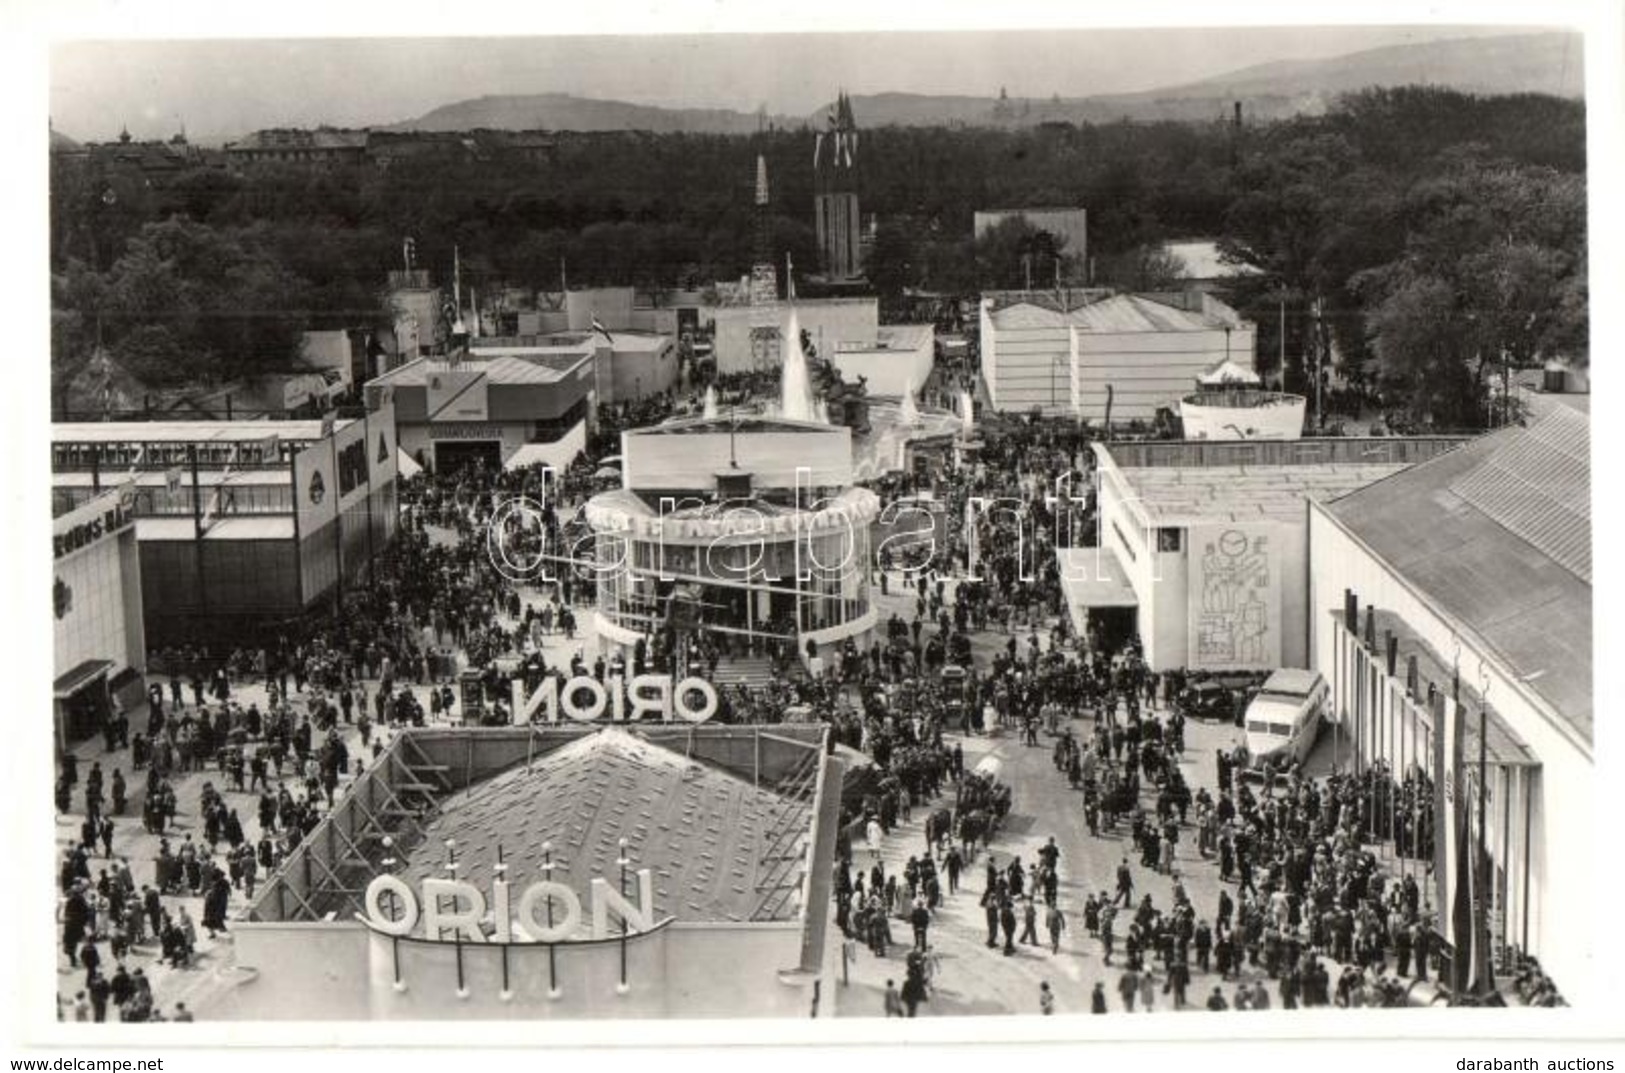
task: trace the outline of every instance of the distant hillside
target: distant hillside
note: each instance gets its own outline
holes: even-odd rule
[[[727,134],[755,133],[762,119],[756,114],[720,109],[671,109],[610,100],[589,99],[561,93],[483,97],[442,106],[422,116],[384,128],[394,130],[449,131],[491,129],[583,131],[643,130],[661,133],[681,132]],[[801,121],[770,115],[764,120],[782,126]]]
[[[1500,37],[1456,39],[1385,47],[1325,59],[1272,62],[1182,85],[1129,94],[999,100],[989,97],[891,92],[850,97],[860,127],[960,125],[1029,126],[1045,122],[1204,121],[1227,117],[1234,101],[1241,100],[1250,120],[1268,120],[1323,112],[1337,94],[1362,88],[1424,83],[1485,95],[1533,92],[1579,99],[1584,91],[1583,38],[1577,33],[1552,32]],[[488,129],[537,129],[584,132],[630,130],[724,134],[752,134],[764,122],[783,129],[809,125],[821,130],[832,103],[805,117],[766,116],[725,109],[678,109],[549,93],[485,97],[453,103],[383,129],[437,131]]]
[[[1200,96],[1290,96],[1312,94],[1332,95],[1376,85],[1431,84],[1477,94],[1541,93],[1578,99],[1584,95],[1583,38],[1575,33],[1549,33],[1449,40],[1384,47],[1321,60],[1279,61],[1247,68],[1187,85],[1138,96],[1167,97]]]

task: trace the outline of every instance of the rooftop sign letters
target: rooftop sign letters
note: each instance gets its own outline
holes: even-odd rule
[[[611,928],[610,913],[614,912],[630,936],[650,931],[655,927],[652,873],[646,868],[634,872],[638,897],[635,903],[600,876],[591,879],[591,919],[585,917],[581,900],[570,887],[550,879],[533,883],[517,895],[502,878],[492,881],[489,904],[484,892],[469,882],[453,879],[424,879],[421,885],[421,898],[401,878],[387,874],[376,876],[366,888],[364,922],[376,932],[401,937],[411,935],[421,921],[423,939],[436,942],[553,943],[620,937],[620,930]],[[484,925],[488,919],[494,928],[488,937]]]
[[[533,695],[526,696],[524,683],[516,679],[511,687],[515,724],[541,721],[557,723],[561,710],[568,719],[580,722],[593,722],[608,714],[611,721],[620,722],[654,716],[665,722],[677,720],[698,724],[709,720],[717,710],[718,698],[714,688],[703,679],[688,677],[674,684],[670,675],[646,674],[634,677],[628,682],[619,677],[611,677],[607,685],[592,677],[582,676],[569,679],[561,685],[557,677],[547,676]],[[535,718],[539,710],[545,715],[544,721]]]

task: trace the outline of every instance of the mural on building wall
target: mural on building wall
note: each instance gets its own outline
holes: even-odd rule
[[[780,332],[777,326],[767,326],[750,328],[751,367],[757,369],[777,368],[779,361]]]
[[[1268,524],[1199,526],[1191,529],[1189,603],[1190,667],[1212,669],[1278,667],[1281,649],[1280,567],[1275,526]]]

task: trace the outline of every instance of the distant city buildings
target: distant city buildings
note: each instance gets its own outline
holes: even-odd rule
[[[556,144],[551,134],[539,131],[478,130],[459,132],[393,131],[321,127],[313,130],[295,129],[273,129],[257,131],[225,146],[225,155],[232,168],[245,168],[267,163],[317,164],[335,166],[371,164],[382,168],[402,160],[436,158],[463,161],[541,161],[550,158]]]

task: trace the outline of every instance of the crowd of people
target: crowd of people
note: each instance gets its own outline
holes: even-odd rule
[[[1068,422],[989,421],[978,461],[881,477],[882,497],[930,491],[951,517],[972,519],[968,528],[949,527],[929,561],[879,562],[881,592],[912,598],[913,616],[891,615],[865,648],[849,642],[824,652],[824,675],[791,674],[792,653],[769,685],[719,689],[721,722],[821,721],[832,727],[831,743],[859,751],[871,767],[844,805],[835,886],[837,921],[850,948],[888,959],[904,946],[901,989],[887,981],[886,1011],[912,1017],[940,980],[932,928],[984,851],[986,946],[1010,957],[1025,945],[1061,956],[1064,939],[1097,943],[1125,1009],[1152,1009],[1160,992],[1172,1007],[1251,1009],[1281,1007],[1397,1005],[1435,967],[1432,934],[1414,868],[1397,879],[1380,865],[1374,843],[1388,838],[1401,858],[1430,857],[1432,787],[1419,769],[1397,774],[1379,766],[1315,781],[1297,771],[1253,789],[1232,757],[1217,757],[1215,794],[1188,786],[1181,676],[1152,674],[1131,637],[1118,647],[1076,636],[1065,612],[1054,547],[1093,542],[1087,434]],[[551,636],[571,641],[592,587],[570,568],[520,587],[494,565],[483,537],[503,499],[539,488],[536,472],[475,470],[403,478],[398,537],[363,583],[347,586],[329,612],[280,626],[276,637],[214,653],[201,644],[153,653],[145,729],[133,736],[122,708],[109,717],[103,758],[81,780],[75,755],[63,753],[54,803],[65,817],[81,804],[82,824],[61,858],[61,950],[83,983],[67,1006],[125,1020],[160,1020],[145,973],[126,965],[137,946],[176,969],[195,963],[199,932],[229,935],[231,919],[382,749],[387,728],[479,714],[503,722],[510,682],[550,674],[605,676],[665,667],[673,655],[657,632],[623,657],[547,661],[540,650]],[[990,850],[1015,801],[995,773],[966,769],[960,735],[1011,734],[1031,748],[1046,741],[1091,837],[1129,840],[1140,861],[1170,892],[1137,891],[1127,858],[1116,870],[1116,888],[1087,894],[1073,924],[1061,899],[1060,849],[1051,838],[1030,865]],[[569,560],[583,533],[578,506],[603,486],[587,456],[551,482],[539,530],[514,532],[519,559],[546,540]],[[661,395],[605,412],[606,428],[631,427],[700,406],[699,392]],[[157,840],[150,882],[138,882],[120,849],[126,809],[138,795],[142,832]],[[1199,859],[1214,861],[1223,889],[1210,913],[1196,908],[1181,879],[1192,843]],[[926,813],[924,848],[889,870],[880,847],[918,809]],[[1518,992],[1533,1005],[1561,1001],[1536,966],[1518,977]],[[767,373],[717,378],[715,387],[728,397],[770,389]],[[685,651],[691,667],[715,673],[723,643],[703,640]],[[1107,993],[1096,986],[1089,1003],[1103,1013]],[[199,924],[182,901],[202,899]],[[970,511],[974,499],[1010,509]],[[242,704],[245,685],[266,698]],[[179,789],[202,781],[194,800]]]

